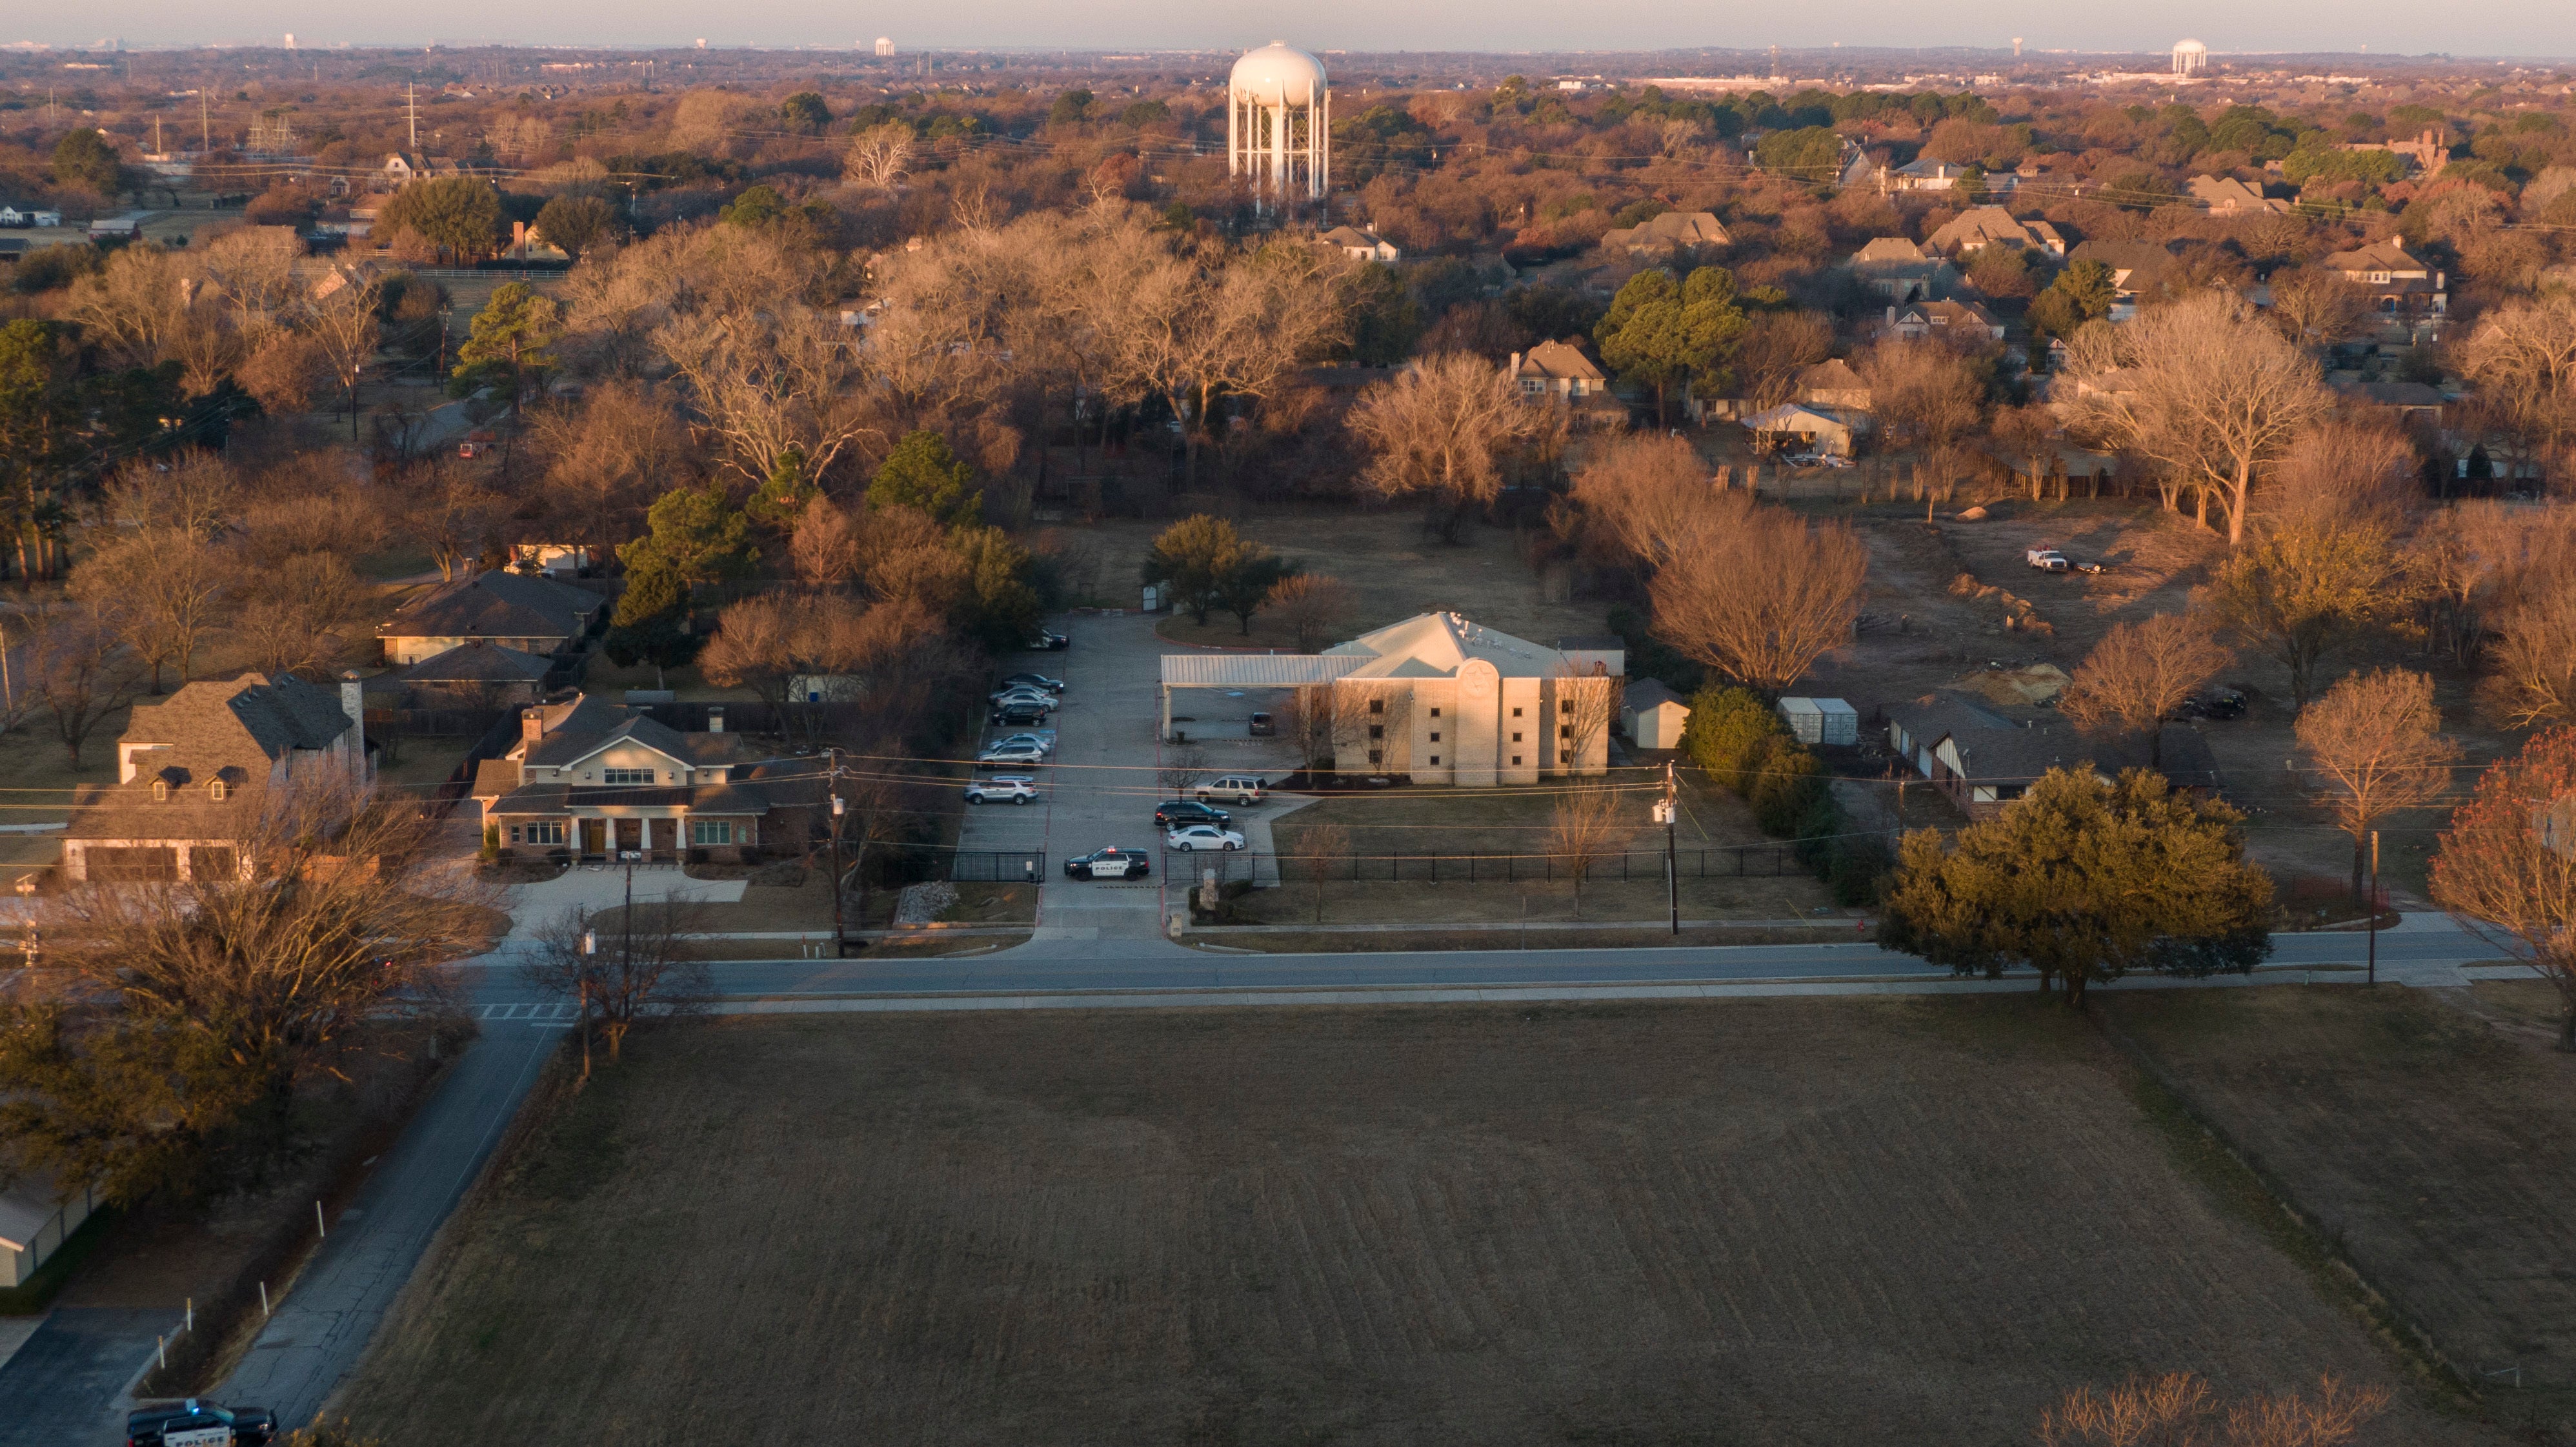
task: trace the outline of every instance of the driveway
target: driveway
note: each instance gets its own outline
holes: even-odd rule
[[[121,1441],[124,1420],[123,1391],[151,1360],[158,1337],[176,1331],[181,1323],[177,1312],[100,1308],[58,1308],[52,1311],[0,1368],[0,1447],[58,1447],[67,1443]]]

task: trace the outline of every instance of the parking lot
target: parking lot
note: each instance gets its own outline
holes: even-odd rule
[[[966,810],[960,850],[1041,850],[1048,860],[1037,920],[1041,937],[1135,939],[1158,936],[1179,900],[1165,903],[1169,877],[1153,807],[1167,797],[1157,775],[1168,759],[1158,738],[1160,656],[1185,650],[1156,636],[1151,615],[1070,616],[1048,624],[1073,639],[1066,652],[1016,654],[1003,659],[1002,673],[1036,672],[1066,681],[1063,708],[1047,723],[1058,732],[1056,752],[1041,767],[993,766],[980,774],[1031,774],[1041,795],[1029,805],[991,804]],[[1277,712],[1285,697],[1254,691],[1231,697],[1225,690],[1193,690],[1175,697],[1176,724],[1206,760],[1205,773],[1254,772],[1275,781],[1294,769],[1293,749],[1279,739],[1250,737],[1247,720],[1256,709]],[[1146,881],[1068,880],[1064,860],[1112,845],[1145,853],[1154,870]],[[1251,851],[1271,852],[1270,819],[1306,801],[1276,796],[1248,809],[1222,803]],[[987,739],[1016,731],[988,725]]]

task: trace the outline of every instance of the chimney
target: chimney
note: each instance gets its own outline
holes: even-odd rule
[[[724,733],[725,723],[725,709],[719,705],[710,707],[708,711],[708,732],[719,734]]]
[[[1897,319],[1897,306],[1891,305],[1885,309],[1887,326],[1894,326]]]
[[[341,676],[340,695],[342,709],[352,724],[347,736],[352,774],[363,782],[366,765],[364,725],[363,685],[359,674],[353,670],[344,670]]]
[[[527,708],[522,715],[522,734],[523,742],[532,744],[541,740],[546,732],[542,708]]]

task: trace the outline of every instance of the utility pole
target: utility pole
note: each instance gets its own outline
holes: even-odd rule
[[[416,85],[407,81],[407,111],[409,142],[409,149],[416,154],[418,150],[417,133]]]
[[[201,156],[210,151],[210,126],[206,83],[202,82],[198,90],[200,98],[201,122]]]
[[[2376,942],[2379,893],[2379,831],[2373,830],[2370,834],[2370,883],[2366,907],[2369,911],[2367,931],[2368,937],[2368,984],[2376,985]]]
[[[1678,880],[1676,828],[1677,824],[1677,800],[1674,764],[1668,759],[1664,798],[1655,805],[1655,813],[1667,827],[1667,859],[1668,911],[1672,936],[1678,937]]]
[[[592,963],[596,953],[596,936],[594,930],[585,927],[580,943],[581,962],[577,970],[577,988],[580,1005],[580,1027],[582,1038],[583,1062],[582,1079],[586,1082],[591,1072],[591,1024],[588,1003]]]
[[[846,803],[838,791],[837,748],[827,749],[827,787],[831,795],[831,885],[833,912],[835,959],[846,958],[846,935],[843,916],[843,885],[840,862],[840,838]]]

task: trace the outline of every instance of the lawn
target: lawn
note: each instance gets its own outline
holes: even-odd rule
[[[2576,1435],[2576,1228],[2565,1207],[2576,1198],[2576,1059],[2551,1050],[2538,1022],[2555,1020],[2546,986],[2533,981],[2477,986],[2478,1002],[2498,1023],[2420,991],[2281,988],[2245,991],[2116,993],[2103,997],[2111,1020],[2169,1064],[2184,1096],[2284,1190],[2465,1376],[2500,1373],[2486,1384],[2498,1389],[2519,1366],[2524,1390],[2492,1392],[2500,1416],[2551,1423],[2563,1437]]]
[[[1614,1006],[724,1017],[649,1032],[583,1094],[553,1084],[413,1281],[339,1404],[395,1447],[462,1440],[643,1443],[825,1439],[881,1443],[2023,1442],[2038,1411],[2072,1385],[2189,1368],[2233,1391],[2311,1384],[2320,1372],[2399,1388],[2402,1406],[2367,1442],[2499,1441],[2439,1411],[2359,1321],[2274,1248],[2239,1198],[2178,1167],[2174,1134],[2141,1111],[2123,1060],[2083,1022],[2026,997]]]

